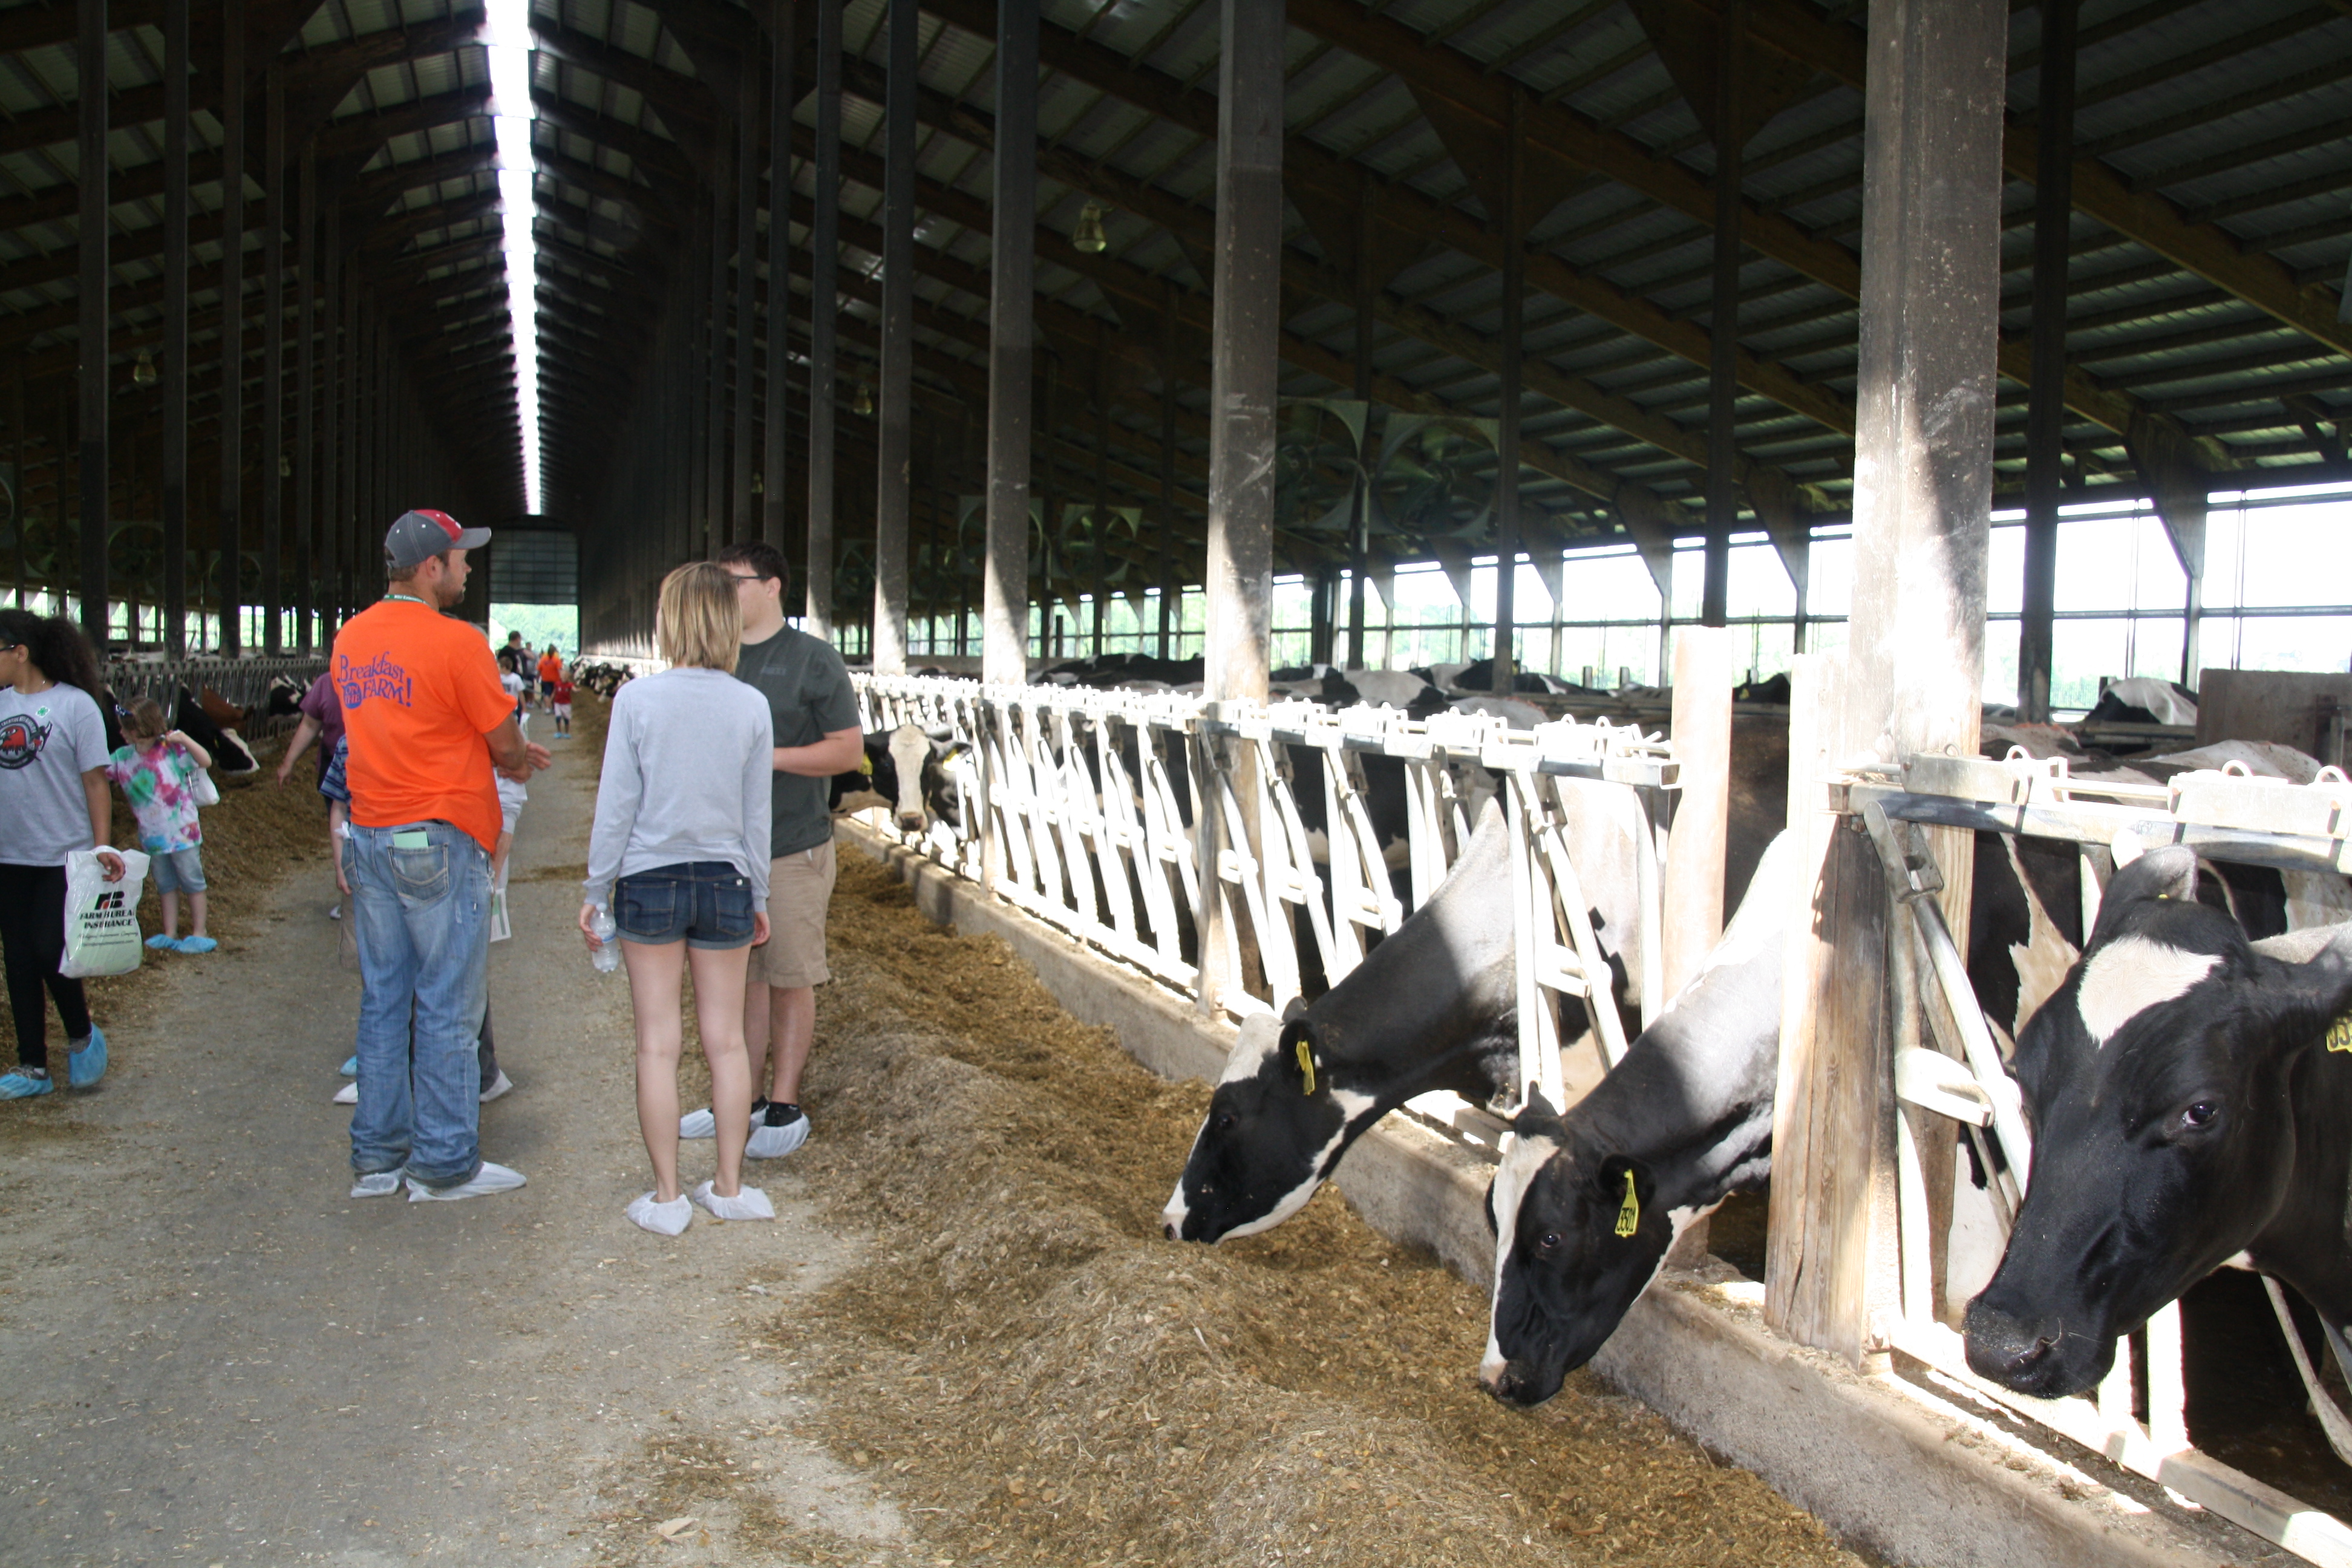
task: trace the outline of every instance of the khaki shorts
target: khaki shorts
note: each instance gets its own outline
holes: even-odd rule
[[[779,988],[797,988],[826,983],[831,978],[826,962],[825,931],[829,902],[836,874],[835,846],[830,839],[815,847],[772,860],[768,910],[772,935],[767,943],[751,948],[747,979]]]

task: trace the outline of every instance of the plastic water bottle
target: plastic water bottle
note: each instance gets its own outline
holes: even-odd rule
[[[599,973],[611,973],[618,967],[621,959],[617,945],[617,926],[607,908],[598,905],[590,921],[590,929],[601,944],[592,952],[592,963]]]

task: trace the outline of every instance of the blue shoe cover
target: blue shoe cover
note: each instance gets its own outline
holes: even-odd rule
[[[347,1058],[339,1070],[341,1076],[349,1078],[355,1078],[357,1074],[358,1061],[355,1054]]]
[[[104,1077],[109,1062],[108,1046],[102,1030],[93,1024],[90,1036],[82,1048],[69,1051],[68,1058],[69,1086],[76,1088],[86,1088],[96,1084]]]
[[[55,1086],[53,1080],[46,1075],[35,1076],[19,1069],[0,1077],[0,1100],[14,1100],[49,1094]]]
[[[192,935],[181,939],[177,945],[177,951],[186,953],[196,954],[207,953],[216,950],[217,941],[208,936]]]
[[[177,938],[159,932],[146,939],[145,945],[150,950],[175,950],[178,943]]]

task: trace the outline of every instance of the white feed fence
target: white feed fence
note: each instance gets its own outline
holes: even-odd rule
[[[1381,707],[1333,711],[1310,701],[1214,704],[1176,693],[983,685],[968,679],[854,676],[868,734],[909,723],[967,748],[950,770],[961,823],[904,835],[882,820],[878,828],[1024,910],[1198,1001],[1202,994],[1202,942],[1217,943],[1215,1004],[1231,1017],[1283,1010],[1303,995],[1315,971],[1336,984],[1436,889],[1466,843],[1486,800],[1497,797],[1508,826],[1518,935],[1523,1080],[1563,1101],[1556,1007],[1536,1005],[1538,988],[1583,1005],[1606,1066],[1622,1058],[1628,1043],[1609,994],[1612,969],[1590,919],[1564,789],[1600,790],[1629,831],[1640,905],[1631,931],[1612,935],[1637,954],[1631,980],[1644,1021],[1662,1010],[1660,894],[1667,801],[1678,780],[1672,748],[1635,728],[1565,721],[1519,731],[1487,715],[1443,713],[1423,722]],[[1402,821],[1377,808],[1368,766],[1402,779]]]

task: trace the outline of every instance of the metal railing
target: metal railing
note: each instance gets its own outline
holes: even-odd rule
[[[1936,897],[1945,880],[1917,824],[2073,840],[2082,854],[2083,930],[2093,928],[2108,855],[2126,860],[2156,845],[2185,844],[2215,858],[2293,870],[2352,871],[2352,786],[2332,767],[2309,786],[2247,776],[2242,769],[2179,774],[2164,784],[2072,778],[2063,758],[2034,760],[2015,752],[2004,763],[1916,755],[1904,765],[1832,780],[1832,803],[1862,819],[1885,867],[1900,931],[1907,924],[1926,959],[1924,977],[1906,985],[1906,964],[1894,964],[1897,1007],[1918,1019],[1920,1043],[1895,1053],[1900,1314],[1886,1338],[1943,1383],[2023,1415],[2313,1563],[2352,1568],[2352,1531],[2342,1521],[2195,1449],[2188,1435],[2179,1303],[2166,1305],[2120,1347],[2115,1368],[2093,1395],[2049,1400],[2019,1394],[1977,1376],[1967,1365],[1964,1340],[1937,1313],[1927,1173],[1921,1152],[1932,1115],[1955,1121],[1987,1173],[1990,1219],[2005,1240],[2031,1179],[2032,1147],[2015,1086]],[[2341,1457],[2352,1464],[2352,1429],[2315,1375],[2279,1287],[2264,1283],[2306,1389]],[[2135,1382],[2145,1383],[2147,1421],[2135,1415]],[[1930,985],[1944,1012],[1927,1004]]]
[[[296,722],[296,715],[266,715],[269,687],[282,677],[307,687],[327,667],[324,654],[229,659],[203,658],[176,660],[137,658],[110,660],[101,672],[117,702],[126,706],[139,696],[153,699],[169,715],[179,688],[199,698],[208,688],[234,706],[249,710],[247,724],[240,731],[250,740]]]
[[[1639,907],[1618,941],[1644,1022],[1660,1012],[1664,817],[1678,769],[1671,747],[1634,727],[1564,721],[1518,731],[1486,715],[1444,713],[1421,722],[1387,709],[1329,710],[1307,701],[1213,704],[1184,694],[984,685],[968,679],[854,676],[867,733],[910,723],[970,748],[950,771],[961,826],[936,821],[911,834],[881,821],[877,829],[1037,918],[1198,1001],[1207,982],[1215,1006],[1233,1018],[1283,1010],[1304,994],[1314,969],[1336,984],[1435,889],[1468,841],[1486,801],[1497,799],[1509,834],[1518,958],[1521,1082],[1564,1104],[1557,1006],[1537,1005],[1539,992],[1582,1005],[1606,1066],[1622,1058],[1627,1043],[1579,862],[1597,853],[1625,853]],[[1403,832],[1375,803],[1370,768],[1402,784]],[[1223,947],[1204,977],[1202,933]]]

